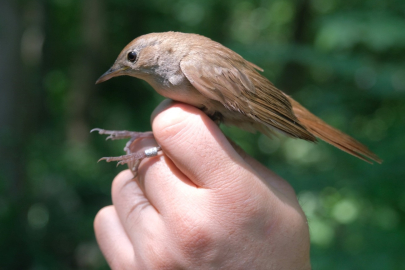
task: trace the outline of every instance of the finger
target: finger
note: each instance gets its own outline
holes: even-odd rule
[[[161,222],[159,215],[155,208],[150,203],[129,170],[125,170],[118,175],[114,180],[112,186],[112,199],[118,216],[124,229],[126,232],[131,242],[134,247],[138,246],[138,242],[142,235],[148,233],[150,228],[156,226],[160,226]]]
[[[174,212],[195,211],[197,205],[204,200],[204,193],[205,189],[198,188],[188,177],[183,174],[171,160],[171,159],[164,155],[157,161],[148,160],[140,166],[138,176],[139,181],[144,187],[145,195],[164,220],[167,221],[168,216],[171,216]]]
[[[108,206],[99,211],[94,221],[94,228],[97,241],[101,250],[109,265],[113,269],[134,269],[135,260],[134,249],[122,225],[114,207],[112,206]]]
[[[155,138],[162,147],[163,151],[174,163],[180,170],[200,187],[216,187],[226,184],[234,185],[236,181],[247,177],[245,169],[247,165],[230,144],[217,125],[211,120],[201,111],[194,107],[180,103],[169,103],[166,101],[157,109],[158,113],[153,120],[152,126]]]
[[[178,201],[181,197],[183,205],[190,205],[191,202],[195,200],[196,185],[192,182],[183,174],[163,152],[158,157],[148,158],[144,159],[141,163],[138,170],[137,182],[144,195],[152,206],[156,209],[159,214],[164,214],[171,210],[174,201]],[[130,147],[133,152],[146,151],[144,150],[157,145],[156,141],[149,138],[133,142]]]
[[[130,145],[131,152],[135,153],[136,152],[143,152],[148,149],[158,146],[157,141],[153,138],[146,138],[146,139],[135,141]],[[145,172],[140,174],[144,176],[145,173],[150,166],[161,160],[158,158],[164,156],[164,152],[159,152],[157,157],[152,157],[143,159],[139,167],[138,174],[139,176],[139,172]],[[138,177],[137,181],[139,185],[146,196],[145,192],[144,181],[143,182],[144,177]],[[183,177],[183,181],[187,183],[188,185],[192,185],[195,186],[193,183]],[[158,177],[160,178],[156,180],[162,179],[166,179],[166,177]],[[176,169],[174,168],[170,168],[170,170]]]

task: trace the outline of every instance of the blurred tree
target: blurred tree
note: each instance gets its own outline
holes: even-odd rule
[[[323,143],[312,144],[282,137],[270,139],[259,134],[249,134],[233,128],[223,127],[225,132],[257,159],[292,183],[307,215],[311,232],[313,269],[405,269],[403,254],[405,247],[405,142],[403,138],[405,117],[405,2],[401,0],[363,0],[348,2],[337,0],[233,0],[215,1],[211,0],[137,1],[125,0],[83,1],[61,0],[2,0],[0,6],[0,150],[2,157],[0,164],[0,269],[108,269],[94,239],[92,224],[94,216],[100,208],[111,203],[110,184],[115,174],[122,169],[113,164],[95,163],[100,156],[121,155],[124,142],[105,142],[103,137],[87,133],[93,127],[113,129],[150,130],[150,113],[162,98],[142,81],[127,77],[117,78],[95,87],[94,82],[111,65],[122,48],[132,39],[142,34],[169,30],[199,33],[222,43],[265,69],[264,75],[320,117],[363,142],[384,159],[384,164],[371,166]]]

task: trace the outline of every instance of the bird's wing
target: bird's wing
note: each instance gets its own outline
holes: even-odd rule
[[[228,109],[245,115],[251,118],[253,121],[266,126],[268,131],[274,128],[290,136],[307,140],[312,141],[316,140],[314,136],[306,130],[293,113],[291,105],[286,96],[269,81],[257,72],[260,68],[244,59],[234,52],[224,47],[220,48],[212,48],[208,53],[201,50],[197,52],[189,54],[182,59],[180,63],[181,70],[190,82],[200,93],[209,98],[220,102]]]

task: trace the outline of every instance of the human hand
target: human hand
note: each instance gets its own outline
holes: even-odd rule
[[[309,252],[309,232],[305,216],[297,201],[295,193],[289,184],[239,149],[235,150],[214,122],[199,110],[191,106],[166,100],[157,109],[152,125],[155,138],[163,150],[163,155],[143,160],[140,165],[137,178],[133,179],[130,170],[122,171],[114,180],[112,186],[112,194],[113,206],[104,207],[97,215],[94,224],[97,241],[111,269],[310,269]],[[145,139],[135,145],[141,148],[153,147],[155,142]]]

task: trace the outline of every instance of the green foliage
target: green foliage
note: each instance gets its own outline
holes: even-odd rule
[[[148,84],[134,78],[120,77],[99,85],[93,85],[97,78],[110,67],[121,49],[132,39],[142,34],[169,30],[199,33],[222,43],[263,68],[268,78],[321,118],[364,143],[384,160],[383,165],[370,165],[321,142],[314,144],[281,137],[270,139],[259,134],[249,134],[234,128],[223,127],[224,131],[248,152],[291,183],[308,218],[311,235],[313,269],[405,269],[404,251],[405,247],[405,127],[405,2],[400,0],[359,0],[350,2],[339,0],[278,0],[244,1],[235,0],[115,1],[26,0],[13,3],[19,45],[12,60],[18,62],[12,77],[15,82],[11,97],[4,92],[3,98],[12,105],[9,123],[0,129],[0,142],[5,152],[2,156],[0,182],[0,269],[108,269],[94,239],[92,223],[98,210],[111,203],[110,192],[111,181],[122,168],[115,168],[114,164],[96,163],[99,157],[121,155],[124,142],[105,142],[101,136],[87,133],[94,127],[143,131],[150,130],[150,114],[162,99]],[[1,24],[1,35],[7,34]]]

